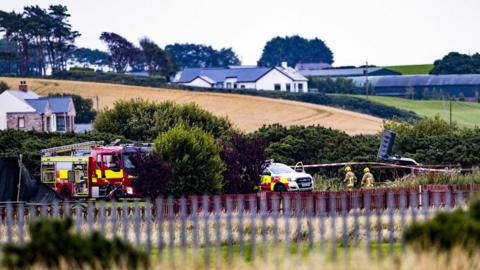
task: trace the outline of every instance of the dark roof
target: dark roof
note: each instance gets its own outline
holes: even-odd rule
[[[47,108],[49,103],[48,100],[44,99],[26,99],[25,101],[39,113],[46,113]]]
[[[309,70],[298,70],[303,76],[312,77],[339,77],[360,76],[364,76],[365,68],[333,68],[329,69]],[[401,75],[400,73],[387,69],[379,67],[368,67],[367,71],[369,75],[377,73],[386,73],[390,75]]]
[[[317,70],[329,68],[331,67],[331,65],[327,63],[298,63],[295,65],[295,69],[298,70]]]
[[[207,77],[216,82],[224,82],[226,78],[236,77],[238,82],[253,82],[257,80],[272,69],[270,68],[235,68],[231,69],[227,68],[187,68],[180,72],[180,78],[175,82],[180,83],[186,83],[190,82],[196,78],[202,76]]]
[[[374,87],[392,87],[415,86],[436,86],[459,85],[480,85],[480,74],[469,74],[467,75],[414,75],[392,76],[382,76],[375,82]]]
[[[65,113],[69,112],[69,108],[71,103],[73,103],[73,101],[71,97],[66,96],[64,97],[43,97],[38,100],[47,100],[50,105],[51,109],[53,113]]]

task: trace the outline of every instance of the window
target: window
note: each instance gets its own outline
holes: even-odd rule
[[[242,89],[245,89],[245,85],[241,84],[243,85],[240,85],[241,90]]]
[[[289,92],[291,91],[291,85],[292,84],[288,83],[286,85],[286,91]]]
[[[281,84],[274,84],[274,90],[276,91],[280,91],[281,89]]]
[[[226,84],[226,88],[232,88],[232,83],[231,82],[227,82]]]
[[[65,117],[57,117],[57,131],[66,131],[66,126]]]
[[[236,90],[237,87],[237,83],[234,83],[233,85]]]
[[[25,121],[24,117],[19,117],[18,120],[18,128],[25,128]]]
[[[299,92],[302,92],[303,90],[303,85],[304,84],[300,83],[299,82],[298,87]]]
[[[116,154],[104,154],[103,157],[103,162],[104,168],[105,170],[120,171],[120,157]]]

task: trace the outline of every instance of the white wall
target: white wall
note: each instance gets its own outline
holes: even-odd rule
[[[197,87],[204,87],[208,88],[212,87],[212,85],[204,80],[198,77],[192,81],[188,83],[182,83],[182,85]]]
[[[237,78],[226,78],[224,82],[224,88],[229,88],[234,88],[235,83],[237,83]],[[230,84],[230,86],[228,87],[228,84]],[[238,84],[237,87],[238,88],[239,88]]]
[[[276,69],[273,69],[262,77],[256,83],[256,90],[275,90],[275,84],[280,84],[281,88],[281,91],[286,91],[286,84],[290,84],[290,92],[298,92],[298,87],[293,84],[303,84],[303,91],[306,92],[307,90],[307,82],[299,81],[294,81],[284,74]]]
[[[35,112],[35,109],[34,109],[29,105],[23,101],[14,96],[7,91],[4,91],[0,96],[0,130],[3,130],[7,128],[7,112]]]
[[[244,86],[243,88],[246,89],[256,89],[256,83],[246,82],[239,82],[238,84],[237,82],[237,86],[240,90],[241,88],[242,90],[242,85]]]

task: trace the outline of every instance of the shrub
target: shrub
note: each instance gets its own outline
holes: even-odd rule
[[[4,247],[2,262],[7,269],[20,269],[29,268],[35,265],[45,266],[49,268],[59,268],[62,262],[67,263],[69,269],[74,269],[81,268],[86,266],[93,269],[109,269],[113,266],[125,264],[131,269],[144,268],[148,266],[148,258],[145,253],[137,250],[127,243],[117,238],[110,240],[106,239],[103,235],[97,232],[87,236],[84,236],[72,233],[72,219],[68,218],[64,220],[54,220],[48,219],[33,222],[29,226],[31,240],[23,246],[19,246],[12,244],[8,244]]]
[[[470,203],[469,211],[458,209],[450,213],[439,213],[432,219],[423,223],[415,223],[409,226],[404,233],[405,240],[416,248],[424,250],[433,249],[437,249],[443,251],[449,251],[456,247],[460,247],[470,251],[476,250],[480,248],[480,201],[478,197]]]
[[[188,127],[198,127],[212,134],[217,138],[231,131],[232,125],[227,119],[215,116],[194,104],[178,105],[169,101],[156,104],[144,100],[138,99],[127,101],[121,100],[116,102],[113,107],[102,112],[98,115],[94,123],[95,129],[106,132],[110,132],[121,135],[129,139],[140,141],[150,141],[155,139],[159,133],[165,132],[178,124],[182,124]]]
[[[0,81],[0,94],[9,89],[10,89],[10,86],[4,81]]]
[[[166,132],[159,135],[155,142],[154,149],[155,153],[163,160],[172,164],[175,174],[175,179],[169,186],[169,194],[173,195],[177,197],[193,195],[214,194],[218,194],[222,191],[223,179],[222,173],[225,171],[225,166],[220,157],[220,149],[214,140],[213,136],[197,127],[189,128],[183,125],[179,125]]]
[[[137,191],[144,196],[155,200],[158,196],[167,194],[169,185],[170,185],[174,177],[174,173],[172,165],[162,160],[154,153],[138,153],[130,157],[135,167],[133,174],[137,176],[134,184]]]
[[[256,187],[258,186],[261,172],[261,166],[266,159],[265,145],[259,138],[251,138],[241,134],[236,134],[228,141],[223,143],[221,154],[222,159],[226,165],[226,169],[223,175],[225,182],[223,189],[223,193],[232,194],[236,194],[241,193],[245,194],[254,192]]]

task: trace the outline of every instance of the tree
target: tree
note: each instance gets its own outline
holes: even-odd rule
[[[38,6],[26,6],[22,13],[0,11],[0,31],[5,32],[5,37],[15,45],[20,65],[19,73],[23,75],[46,75],[47,65],[51,68],[53,72],[65,70],[66,68],[67,56],[75,49],[74,42],[81,33],[74,31],[68,21],[70,15],[66,6],[60,5],[51,5],[47,10],[43,9]]]
[[[223,193],[232,194],[236,194],[241,193],[245,194],[255,192],[255,188],[259,185],[259,176],[261,173],[261,165],[266,161],[265,145],[262,140],[245,136],[241,134],[234,134],[231,139],[223,143],[222,150],[220,155],[226,166],[226,169],[223,175],[225,182],[223,189]]]
[[[159,196],[168,194],[168,188],[174,178],[174,170],[170,164],[162,160],[154,153],[138,153],[130,157],[135,167],[133,174],[137,176],[134,184],[137,191],[145,197],[148,197],[154,200]]]
[[[216,139],[231,132],[232,125],[227,119],[215,116],[194,104],[178,105],[172,102],[153,103],[139,99],[127,101],[117,101],[112,108],[107,109],[98,114],[94,122],[95,129],[101,131],[106,131],[117,134],[121,134],[127,138],[139,141],[151,141],[155,139],[159,133],[165,132],[179,124],[183,124],[188,127],[198,127],[212,134]]]
[[[333,54],[323,41],[317,38],[310,40],[301,37],[297,35],[289,37],[276,37],[267,42],[264,47],[262,55],[259,61],[263,66],[272,67],[280,65],[282,61],[287,61],[289,66],[294,66],[298,63],[305,62],[321,62],[331,64],[333,63]]]
[[[78,48],[71,53],[68,59],[74,63],[78,63],[84,67],[97,66],[104,66],[108,65],[109,55],[107,52],[104,52],[97,49],[82,48]]]
[[[5,91],[11,88],[9,86],[5,81],[0,81],[0,94],[1,94]]]
[[[164,76],[167,78],[175,74],[175,64],[173,58],[155,43],[149,39],[145,37],[140,40],[140,45],[142,48],[147,68],[150,75],[159,75]]]
[[[138,51],[133,44],[123,37],[115,33],[103,32],[99,39],[106,43],[107,46],[110,53],[109,61],[112,68],[117,72],[122,73],[126,71],[128,66],[137,55]]]
[[[210,46],[194,44],[182,44],[174,43],[176,44],[166,46],[165,51],[169,53],[173,58],[178,68],[182,69],[187,67],[192,68],[219,67],[225,67],[231,65],[239,65],[241,63],[237,55],[233,52],[232,48],[223,48],[219,50],[215,50]]]
[[[73,102],[75,107],[76,114],[75,121],[77,123],[90,123],[94,120],[97,113],[96,112],[93,108],[93,102],[92,100],[88,98],[84,98],[81,96],[75,94],[67,93],[61,93],[52,94],[52,93],[48,96],[55,97],[62,97],[66,96],[68,97],[72,97]]]
[[[223,179],[222,173],[224,172],[225,166],[220,157],[220,147],[217,145],[213,136],[204,131],[199,128],[188,128],[183,125],[179,125],[166,132],[159,135],[155,141],[154,148],[155,153],[163,160],[172,164],[175,172],[175,179],[169,187],[169,194],[178,197],[184,197],[192,195],[218,194],[222,191]]]
[[[434,66],[430,72],[430,74],[471,74],[480,73],[480,56],[478,53],[471,56],[465,54],[461,54],[457,52],[451,52],[445,56],[441,59],[434,62]]]

